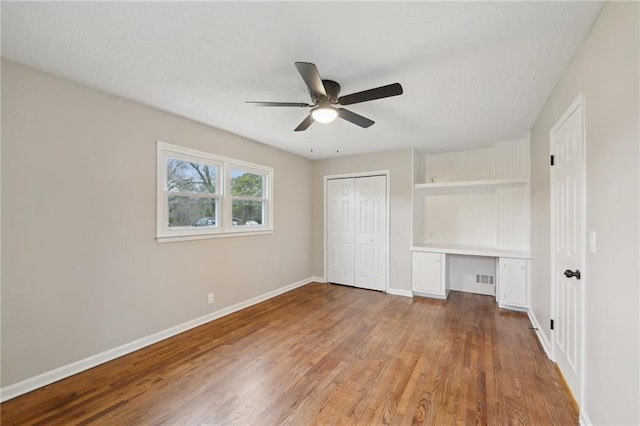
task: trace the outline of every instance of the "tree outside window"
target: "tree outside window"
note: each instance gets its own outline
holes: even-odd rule
[[[167,158],[167,175],[168,205],[169,213],[168,217],[169,227],[192,226],[216,226],[218,214],[218,207],[219,195],[216,191],[216,186],[218,167],[214,165],[205,164],[185,161],[173,158]]]
[[[265,175],[251,172],[237,168],[231,168],[232,219],[234,225],[262,225],[264,222],[264,205],[266,200],[264,195],[265,181]]]

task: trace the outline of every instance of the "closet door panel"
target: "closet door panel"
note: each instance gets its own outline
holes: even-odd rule
[[[386,176],[375,176],[355,179],[356,227],[356,242],[355,285],[359,287],[384,291],[386,284],[386,241],[387,237],[386,222]]]
[[[370,288],[375,290],[386,291],[387,269],[387,249],[388,245],[387,236],[388,232],[387,227],[387,208],[386,201],[387,187],[386,176],[378,176],[373,178],[372,203],[372,216],[371,239],[372,245],[371,250],[372,254],[371,277]]]
[[[354,286],[354,179],[337,179],[327,181],[328,204],[327,239],[328,250],[327,257],[327,280],[330,282]]]

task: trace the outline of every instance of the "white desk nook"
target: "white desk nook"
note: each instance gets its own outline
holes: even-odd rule
[[[412,259],[412,293],[417,296],[446,299],[450,290],[463,291],[495,296],[499,307],[526,311],[529,306],[530,219],[529,204],[529,136],[520,140],[500,143],[492,147],[469,151],[431,155],[424,155],[414,150],[413,230]]]
[[[450,289],[448,268],[452,260],[464,257],[473,257],[476,264],[480,258],[488,258],[493,264],[494,274],[470,274],[477,278],[470,283],[463,281],[463,287],[458,286],[457,290],[490,295],[494,295],[500,307],[509,309],[526,310],[529,305],[529,253],[516,251],[502,251],[494,249],[447,246],[412,246],[412,290],[415,295],[446,299]],[[498,278],[494,280],[480,278],[485,276]]]

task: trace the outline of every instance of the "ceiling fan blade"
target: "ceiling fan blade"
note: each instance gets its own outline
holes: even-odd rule
[[[306,103],[286,102],[268,102],[252,101],[248,101],[245,103],[260,106],[270,106],[293,107],[310,107],[311,105]]]
[[[295,62],[295,65],[306,84],[309,89],[312,99],[321,96],[326,98],[327,94],[316,66],[312,63],[300,62]]]
[[[346,109],[340,108],[339,107],[338,112],[339,117],[359,126],[365,128],[367,128],[374,124],[375,122],[367,118]]]
[[[398,83],[394,83],[388,85],[351,94],[339,97],[337,103],[341,105],[347,105],[395,96],[403,94],[403,87]]]
[[[309,115],[293,130],[296,131],[303,131],[307,129],[314,121],[314,120],[311,115]]]

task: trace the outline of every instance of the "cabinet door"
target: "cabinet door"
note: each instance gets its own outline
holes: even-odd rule
[[[444,280],[444,254],[439,253],[417,252],[412,253],[412,291],[421,292],[444,296],[445,295]]]
[[[499,275],[500,297],[500,304],[526,307],[528,304],[528,263],[527,259],[499,258]]]

